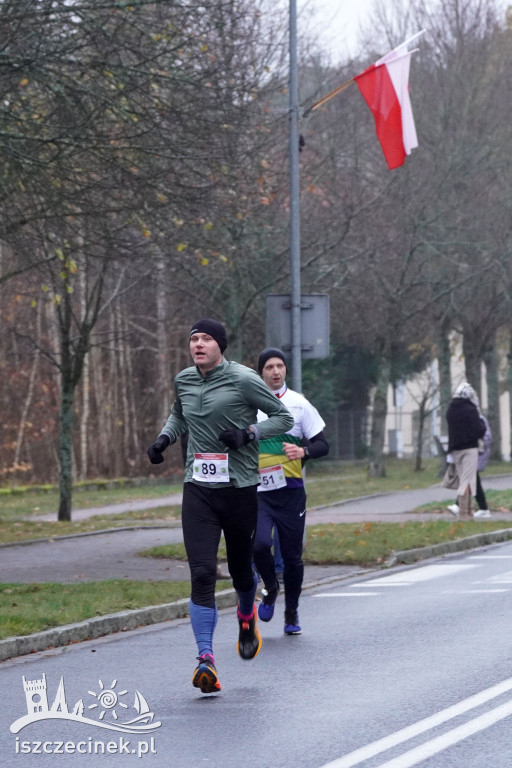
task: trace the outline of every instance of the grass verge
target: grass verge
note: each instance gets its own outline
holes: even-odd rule
[[[512,521],[489,520],[460,522],[448,518],[441,520],[395,523],[325,524],[307,527],[307,541],[303,555],[304,563],[323,565],[359,565],[367,567],[380,567],[393,552],[407,550],[455,540],[476,534],[512,527]],[[141,556],[186,560],[186,554],[183,544],[179,544],[157,546],[139,552]],[[225,557],[225,547],[222,541],[219,551],[221,557]]]
[[[90,489],[75,492],[73,496],[73,509],[87,509],[106,506],[119,503],[127,503],[160,498],[182,492],[182,485],[167,485],[163,484],[158,486],[106,488],[95,490]],[[11,520],[55,513],[56,520],[59,501],[58,491],[27,490],[18,493],[6,494],[0,494],[0,520]]]
[[[73,535],[129,526],[138,525],[149,525],[157,521],[171,524],[179,519],[181,512],[181,507],[166,507],[155,510],[143,511],[136,511],[111,515],[102,515],[94,516],[86,520],[65,522],[43,522],[31,520],[10,521],[0,520],[0,543],[9,544],[34,539],[51,539],[58,536]]]
[[[188,582],[160,581],[145,582],[126,580],[108,580],[108,581],[67,584],[44,583],[38,584],[0,584],[0,639],[16,636],[22,636],[67,624],[83,621],[90,618],[132,609],[172,602],[190,596],[190,586]],[[219,581],[217,589],[225,589],[231,586],[231,582]]]
[[[398,523],[364,523],[360,525],[352,525],[329,524],[309,527],[304,557],[305,563],[326,565],[341,563],[345,565],[379,566],[385,562],[393,552],[415,549],[464,538],[477,534],[512,527],[512,521],[461,521],[439,520]]]

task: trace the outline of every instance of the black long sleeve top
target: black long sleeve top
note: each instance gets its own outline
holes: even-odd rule
[[[446,418],[448,426],[448,439],[449,437],[448,452],[478,447],[478,440],[483,437],[485,430],[485,424],[481,418],[477,407],[469,400],[465,398],[453,398],[446,412]]]

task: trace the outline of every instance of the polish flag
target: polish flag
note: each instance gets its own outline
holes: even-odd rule
[[[409,93],[409,79],[410,61],[413,51],[406,51],[407,42],[380,58],[376,63],[354,78],[374,117],[377,135],[389,168],[393,169],[403,165],[405,158],[418,144]]]

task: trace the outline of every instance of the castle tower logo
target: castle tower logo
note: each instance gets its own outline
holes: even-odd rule
[[[97,690],[89,690],[86,697],[79,699],[70,712],[66,699],[64,678],[61,677],[52,705],[49,707],[46,675],[44,673],[41,679],[27,680],[23,675],[23,687],[25,694],[27,709],[27,714],[17,719],[9,728],[14,735],[31,723],[47,720],[69,720],[109,730],[135,734],[147,734],[153,732],[163,724],[154,720],[154,715],[143,695],[136,690],[133,696],[133,706],[129,707],[131,699],[128,690],[118,690],[117,680],[113,680],[110,687],[106,687],[100,678]],[[136,716],[130,715],[130,707],[136,712]],[[98,715],[96,720],[92,715]]]

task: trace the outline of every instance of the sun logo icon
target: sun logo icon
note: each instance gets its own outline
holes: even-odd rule
[[[93,709],[101,707],[102,709],[98,718],[102,721],[107,711],[111,711],[112,716],[116,721],[118,717],[115,707],[118,706],[127,709],[128,705],[120,701],[119,697],[128,693],[127,689],[119,692],[113,691],[117,684],[117,680],[114,680],[111,684],[110,688],[105,688],[105,686],[100,678],[99,685],[101,690],[98,694],[92,691],[87,691],[90,695],[98,699],[98,703],[94,703],[88,706],[88,709]]]

